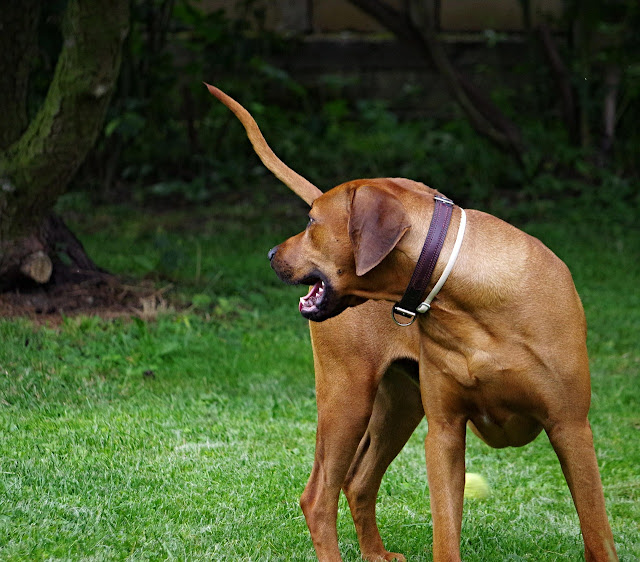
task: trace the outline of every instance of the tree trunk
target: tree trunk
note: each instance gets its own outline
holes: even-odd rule
[[[40,0],[25,0],[21,2],[8,3],[0,12],[0,81],[0,102],[2,110],[2,123],[0,127],[0,151],[4,150],[10,145],[17,140],[27,127],[28,123],[26,101],[27,101],[28,79],[32,61],[36,55],[37,39],[37,27],[40,10]]]
[[[80,271],[93,262],[80,256],[79,251],[65,232],[63,243],[69,248],[75,247],[63,262],[58,259],[59,249],[51,236],[51,224],[59,224],[50,212],[58,198],[65,190],[99,133],[118,76],[122,46],[128,32],[129,16],[129,0],[115,0],[107,3],[90,0],[68,0],[63,22],[63,45],[47,95],[42,107],[24,131],[25,121],[0,121],[0,255],[0,288],[10,286],[22,277],[29,277],[37,282],[45,282],[64,263]],[[26,80],[29,63],[18,48],[0,54],[0,109],[4,116],[12,112],[20,113],[26,105]],[[35,25],[32,17],[28,17],[22,12],[32,10],[37,14],[38,2],[30,0],[26,2],[8,2],[0,12],[0,29],[12,25],[12,36],[21,38],[23,46],[35,41]],[[52,229],[60,234],[65,229]]]

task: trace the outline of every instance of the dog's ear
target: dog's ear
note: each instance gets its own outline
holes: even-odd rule
[[[387,256],[410,227],[405,209],[398,198],[378,187],[365,185],[355,189],[352,198],[348,225],[351,244],[354,252],[357,276],[362,276],[376,266]]]

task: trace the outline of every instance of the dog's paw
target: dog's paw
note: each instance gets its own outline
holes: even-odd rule
[[[406,562],[405,556],[399,553],[395,553],[384,551],[384,552],[376,554],[362,557],[368,562],[380,562],[393,561]]]

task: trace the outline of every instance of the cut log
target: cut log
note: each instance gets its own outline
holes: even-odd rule
[[[20,266],[21,273],[27,277],[40,284],[44,284],[50,280],[53,269],[53,265],[49,256],[42,251],[38,251],[29,255],[23,260]]]
[[[34,233],[6,244],[0,243],[0,292],[14,290],[32,290],[35,285],[59,286],[80,283],[90,280],[97,282],[106,281],[112,277],[109,273],[97,266],[87,254],[81,242],[69,229],[61,218],[52,214],[47,217]]]

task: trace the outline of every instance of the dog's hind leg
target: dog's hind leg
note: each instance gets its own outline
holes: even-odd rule
[[[363,559],[371,561],[394,560],[405,560],[404,556],[385,550],[376,522],[376,500],[382,478],[389,465],[401,450],[417,426],[424,416],[419,387],[412,379],[418,375],[417,363],[403,361],[390,367],[379,385],[370,421],[365,434],[361,441],[346,479],[343,488],[348,500],[357,532]]]
[[[417,356],[418,332],[409,328],[397,328],[390,320],[391,303],[370,301],[323,322],[310,324],[314,356],[318,418],[315,459],[310,477],[301,499],[301,504],[319,561],[340,561],[336,523],[340,491],[345,486],[352,506],[357,505],[357,524],[367,529],[375,526],[373,504],[381,477],[388,464],[402,447],[419,420],[409,415],[399,424],[412,426],[394,433],[388,423],[402,418],[399,403],[412,404],[419,398],[402,398],[399,373],[382,383],[382,392],[377,392],[389,365],[397,358]],[[353,502],[354,495],[364,494],[370,485],[374,493],[369,503]],[[403,374],[406,390],[414,392],[415,384]],[[386,438],[395,439],[395,443],[384,444]],[[381,549],[365,547],[380,553]],[[372,450],[367,455],[367,442]],[[380,540],[376,530],[372,536]],[[363,439],[369,427],[368,437]],[[395,404],[389,409],[386,404]]]
[[[339,549],[336,525],[339,495],[354,456],[369,423],[377,390],[378,378],[373,365],[361,362],[355,368],[349,361],[345,362],[345,354],[334,355],[331,347],[324,349],[320,357],[316,350],[315,368],[318,417],[315,458],[311,474],[300,501],[318,558],[324,562],[335,562],[341,560]]]
[[[360,377],[350,377],[350,373],[333,370],[330,377],[337,379],[317,391],[318,420],[315,458],[311,474],[302,496],[300,502],[316,551],[318,559],[324,562],[341,560],[338,545],[337,529],[336,525],[339,494],[357,448],[366,430],[373,407],[375,391],[372,395],[369,381]],[[318,381],[325,379],[321,369],[316,368],[316,377]]]

